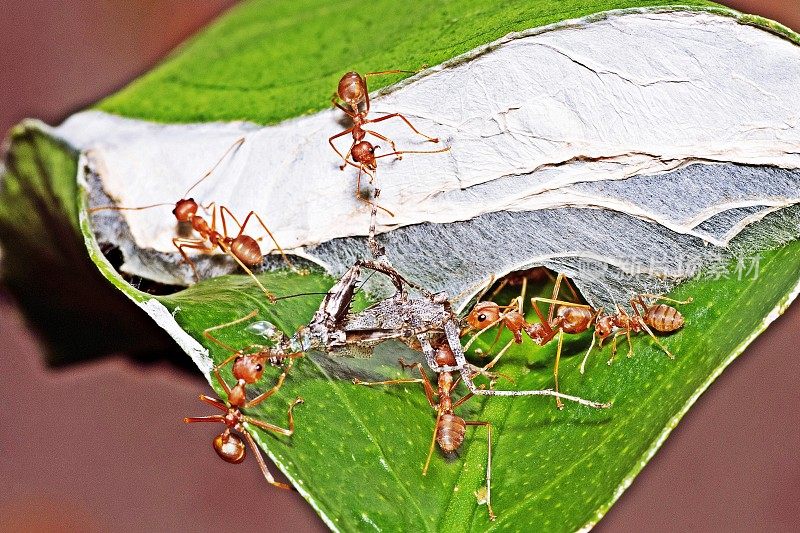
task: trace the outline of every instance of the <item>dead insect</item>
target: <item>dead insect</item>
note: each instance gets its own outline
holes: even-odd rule
[[[355,350],[363,357],[369,357],[374,346],[385,341],[395,339],[405,343],[414,350],[422,352],[429,368],[435,372],[458,372],[472,394],[494,396],[552,396],[596,408],[604,408],[610,405],[560,393],[551,389],[535,390],[508,390],[480,389],[471,379],[476,373],[484,374],[486,369],[471,364],[466,360],[460,340],[461,335],[460,322],[445,293],[431,293],[407,280],[385,261],[358,260],[327,293],[310,323],[291,338],[281,343],[286,353],[316,349],[333,354]],[[388,276],[396,290],[395,294],[357,313],[351,312],[351,307],[363,268]],[[436,352],[430,342],[443,337],[453,354],[455,364],[441,364],[436,362]]]
[[[227,207],[212,202],[202,208],[212,210],[211,223],[197,213],[201,206],[192,198],[187,198],[189,192],[211,175],[229,153],[241,146],[245,139],[240,137],[210,169],[184,193],[183,197],[174,204],[173,214],[179,223],[189,223],[194,231],[198,233],[200,237],[176,237],[171,240],[184,260],[192,269],[196,281],[200,279],[195,265],[186,252],[185,248],[197,250],[208,254],[218,247],[225,253],[234,259],[237,263],[255,282],[270,301],[274,301],[274,296],[263,286],[250,269],[263,261],[263,254],[257,240],[245,233],[245,229],[252,218],[256,219],[272,240],[287,266],[294,270],[293,266],[272,233],[258,214],[253,211],[248,212],[242,224]],[[140,210],[172,204],[160,203],[141,207],[100,206],[89,209],[90,213],[106,210]],[[240,229],[234,237],[228,232],[226,215],[232,219]],[[218,232],[216,228],[217,214],[218,210],[222,226],[222,233]]]
[[[357,180],[356,197],[361,199],[360,181],[362,172],[367,174],[372,182],[377,168],[377,159],[392,156],[401,159],[403,154],[412,153],[436,153],[446,151],[450,148],[428,151],[408,150],[398,151],[394,141],[379,133],[364,127],[368,124],[372,124],[396,118],[405,122],[412,131],[429,142],[438,143],[439,139],[425,135],[416,129],[406,117],[399,113],[392,113],[376,119],[367,118],[370,111],[370,102],[366,78],[371,76],[401,73],[410,73],[414,71],[394,70],[368,73],[363,76],[356,72],[348,72],[340,79],[336,93],[332,99],[332,104],[350,117],[353,123],[351,127],[330,137],[329,143],[333,149],[343,160],[340,171],[349,165],[359,169]],[[367,134],[389,143],[392,152],[376,155],[376,151],[379,147],[365,140]],[[334,144],[333,140],[351,133],[353,141],[344,155]]]

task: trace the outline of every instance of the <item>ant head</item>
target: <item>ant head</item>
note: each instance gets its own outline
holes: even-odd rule
[[[367,141],[361,141],[353,146],[351,153],[352,157],[355,161],[364,165],[370,170],[374,170],[377,168],[377,164],[375,156],[375,151],[378,147],[373,145]]]
[[[342,76],[339,82],[337,90],[338,95],[341,99],[352,107],[357,111],[358,104],[365,101],[366,93],[366,84],[363,78],[357,72],[348,72]]]
[[[444,343],[436,348],[435,359],[436,364],[442,366],[452,366],[456,365],[456,361],[453,353],[451,349],[448,344]]]
[[[474,329],[482,329],[492,323],[497,321],[500,317],[500,310],[499,305],[494,302],[487,301],[477,303],[467,317],[467,321],[470,327]]]
[[[235,359],[232,368],[232,373],[237,380],[241,379],[250,384],[254,383],[260,380],[263,374],[266,360],[270,355],[266,350],[255,354],[251,354],[241,355]]]
[[[198,209],[198,205],[192,197],[188,199],[182,199],[177,202],[172,212],[179,222],[188,222],[196,213]]]
[[[614,322],[615,322],[614,317],[610,315],[606,315],[601,317],[597,319],[595,326],[595,330],[597,335],[600,339],[604,339],[609,336],[613,332]]]
[[[227,462],[235,464],[241,463],[245,459],[246,453],[246,448],[244,443],[239,436],[227,430],[213,439],[213,445],[214,449],[219,456],[221,458]]]

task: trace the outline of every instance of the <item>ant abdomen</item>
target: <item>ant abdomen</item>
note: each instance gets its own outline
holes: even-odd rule
[[[246,448],[244,443],[240,437],[233,433],[226,431],[214,438],[213,445],[214,449],[221,459],[233,464],[239,464],[246,458]]]
[[[462,418],[453,414],[446,413],[441,415],[437,428],[437,442],[444,453],[454,453],[460,448],[464,441],[466,430],[466,423]]]
[[[253,238],[247,235],[242,234],[231,241],[230,248],[232,253],[246,265],[251,266],[260,264],[263,260],[263,255],[257,241]]]
[[[365,83],[361,76],[355,72],[348,72],[342,76],[339,82],[337,90],[338,96],[352,107],[356,108],[358,104],[365,100]],[[353,110],[357,112],[358,109]]]
[[[572,334],[581,333],[589,328],[593,315],[590,309],[579,307],[565,306],[561,305],[557,310],[557,316],[562,320],[561,324],[561,328],[565,333]]]
[[[663,304],[658,304],[647,309],[644,318],[645,323],[657,331],[664,333],[674,332],[683,327],[685,321],[681,313],[674,307]]]

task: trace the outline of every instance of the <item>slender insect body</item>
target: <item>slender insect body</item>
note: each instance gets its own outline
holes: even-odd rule
[[[377,132],[366,128],[367,124],[372,124],[395,118],[401,120],[416,134],[433,143],[438,143],[439,139],[425,135],[416,129],[406,117],[398,113],[393,113],[372,119],[368,117],[370,110],[370,102],[366,77],[377,75],[410,72],[401,70],[392,70],[388,71],[368,73],[363,76],[355,72],[349,72],[343,75],[338,84],[336,94],[332,100],[332,105],[345,113],[352,121],[351,127],[328,138],[330,146],[342,160],[339,170],[343,170],[349,165],[359,169],[355,196],[361,199],[361,174],[366,173],[372,183],[377,169],[377,159],[393,156],[401,160],[404,153],[436,153],[449,150],[449,148],[429,151],[413,150],[398,151],[395,141]],[[392,147],[390,152],[376,156],[375,152],[379,147],[365,140],[367,134],[386,142]],[[353,141],[344,155],[334,144],[334,140],[350,134]]]
[[[262,263],[263,254],[257,240],[244,233],[248,224],[254,217],[273,241],[276,250],[281,254],[286,265],[294,271],[294,267],[260,216],[254,211],[250,211],[241,224],[227,207],[211,203],[202,209],[212,208],[210,223],[197,212],[201,206],[194,198],[188,197],[189,192],[211,175],[229,154],[243,144],[245,138],[240,138],[229,148],[210,170],[194,183],[174,205],[172,212],[179,223],[188,223],[198,236],[173,238],[172,242],[184,261],[191,267],[195,280],[199,280],[199,275],[195,264],[185,250],[194,250],[204,253],[210,253],[219,248],[235,260],[238,264],[252,279],[270,301],[274,301],[275,297],[264,287],[249,268]],[[112,206],[91,207],[90,212],[105,210],[141,210],[168,204],[155,204],[150,206],[133,208]],[[228,234],[228,223],[231,219],[239,228],[238,233],[232,236]],[[217,214],[221,220],[222,232],[216,230]]]

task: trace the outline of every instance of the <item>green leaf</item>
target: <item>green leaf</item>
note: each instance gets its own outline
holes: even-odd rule
[[[77,228],[79,215],[78,186],[76,180],[78,155],[75,150],[50,136],[43,125],[35,121],[27,121],[10,131],[10,146],[6,154],[0,194],[0,242],[3,248],[2,269],[3,282],[12,291],[33,325],[40,325],[40,335],[48,344],[48,364],[57,365],[93,358],[122,349],[135,356],[144,356],[174,344],[166,333],[136,309],[99,275],[86,250]]]
[[[688,326],[663,341],[678,357],[671,361],[645,336],[634,338],[635,357],[607,365],[608,350],[593,354],[584,377],[576,370],[589,339],[585,336],[567,340],[561,367],[561,390],[595,400],[614,400],[613,408],[602,412],[570,404],[560,413],[547,398],[471,399],[460,412],[465,418],[491,421],[495,429],[493,445],[493,504],[498,516],[494,529],[573,530],[596,522],[636,475],[699,394],[797,294],[799,241],[762,253],[758,279],[698,279],[681,285],[672,296],[694,298],[693,304],[682,307]],[[103,110],[144,119],[178,122],[244,119],[268,124],[328,107],[327,97],[344,69],[412,68],[436,64],[514,31],[615,8],[658,5],[647,1],[571,2],[507,2],[500,8],[479,2],[419,2],[394,10],[388,2],[354,2],[338,5],[290,2],[243,4],[151,73],[98,105]],[[332,527],[344,530],[485,530],[491,525],[473,493],[485,484],[486,441],[484,428],[470,429],[461,456],[447,461],[437,452],[427,476],[421,474],[435,420],[418,384],[381,388],[359,387],[331,377],[311,356],[296,365],[282,390],[250,414],[285,427],[287,404],[298,395],[307,401],[296,409],[297,432],[291,439],[253,430],[261,444]],[[32,124],[14,130],[0,201],[0,227],[6,279],[31,296],[29,306],[47,317],[73,318],[56,342],[80,344],[87,340],[74,335],[81,323],[107,329],[122,348],[130,337],[149,339],[152,330],[135,327],[145,314],[102,294],[112,292],[79,247],[82,236],[100,273],[139,306],[163,306],[162,326],[173,317],[181,329],[171,332],[180,343],[189,342],[183,332],[205,344],[216,362],[229,354],[202,339],[203,330],[259,309],[259,318],[272,321],[289,333],[308,321],[322,296],[295,297],[268,306],[247,277],[229,276],[205,281],[175,295],[154,297],[134,289],[118,275],[97,248],[86,219],[84,193],[76,187],[77,154]],[[554,345],[539,349],[527,343],[511,351],[498,369],[515,380],[514,389],[551,387]],[[318,271],[302,276],[279,272],[261,275],[263,283],[280,296],[324,291],[335,281]],[[218,332],[221,339],[237,347],[261,341],[238,326]],[[70,298],[55,307],[44,296],[62,293],[63,279],[71,279]],[[207,408],[198,403],[198,416]],[[261,390],[272,384],[266,377]]]
[[[111,113],[137,118],[166,122],[201,122],[239,120],[268,124],[329,108],[331,96],[342,73],[351,70],[365,72],[395,69],[417,69],[424,65],[436,65],[511,33],[615,9],[669,6],[675,10],[691,6],[706,7],[717,5],[704,0],[673,2],[654,0],[510,0],[500,4],[476,0],[445,1],[427,0],[404,3],[401,8],[387,0],[365,2],[356,0],[331,4],[314,0],[292,1],[261,0],[241,4],[187,44],[163,64],[118,93],[102,101],[98,107]],[[380,77],[370,81],[371,91],[390,85],[407,75]],[[730,16],[736,12],[724,8],[713,8],[717,12]]]
[[[590,339],[586,335],[566,340],[561,367],[561,390],[590,399],[614,402],[612,409],[600,411],[569,404],[560,412],[549,398],[495,398],[470,400],[459,413],[467,419],[492,421],[493,427],[493,505],[497,514],[496,529],[573,530],[598,520],[646,463],[685,412],[709,384],[788,303],[797,292],[800,240],[775,250],[760,255],[758,278],[697,279],[681,285],[671,296],[682,299],[693,297],[693,303],[680,307],[688,323],[682,331],[662,340],[677,357],[672,361],[645,336],[634,337],[635,357],[626,358],[624,345],[614,366],[607,365],[608,348],[591,356],[584,376],[577,370]],[[437,451],[427,476],[420,475],[436,419],[418,383],[371,389],[332,378],[311,357],[297,364],[280,393],[250,412],[265,421],[285,426],[288,402],[300,395],[306,402],[294,411],[298,430],[292,438],[279,437],[254,429],[259,441],[330,525],[342,530],[383,529],[462,531],[483,531],[491,525],[484,507],[478,507],[474,493],[485,484],[486,436],[484,428],[471,429],[459,458],[447,460]],[[289,334],[308,321],[320,303],[322,295],[303,296],[268,305],[250,281],[242,276],[228,276],[202,282],[178,294],[158,298],[184,330],[201,340],[203,330],[259,310],[259,319],[269,320]],[[540,349],[528,342],[510,351],[497,369],[515,380],[514,389],[551,388],[555,345]],[[334,281],[318,273],[300,277],[282,272],[260,275],[261,281],[279,296],[325,291]],[[221,339],[234,346],[246,346],[262,339],[246,332],[244,324],[217,332]],[[217,363],[229,353],[203,340]],[[266,377],[263,384],[250,389],[254,392],[268,389],[273,381]],[[224,379],[233,382],[228,368]]]

